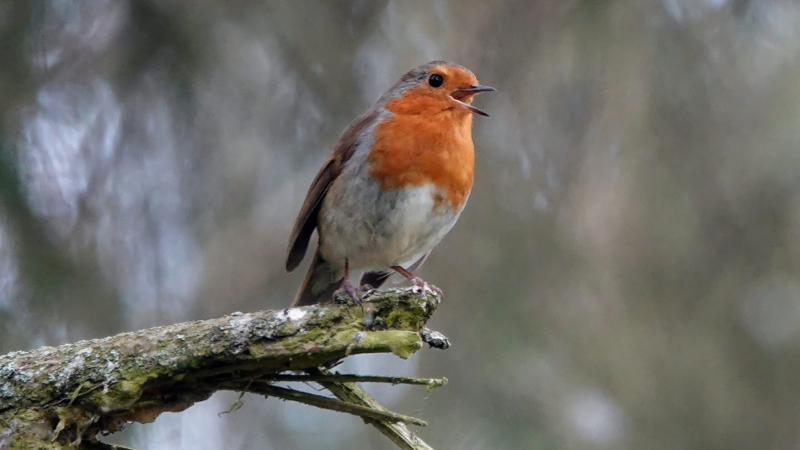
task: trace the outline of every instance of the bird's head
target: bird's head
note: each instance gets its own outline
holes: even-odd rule
[[[492,87],[479,84],[478,79],[471,71],[460,65],[441,61],[434,61],[411,70],[407,73],[390,89],[380,98],[379,103],[393,103],[389,109],[396,113],[409,114],[434,114],[446,111],[462,112],[466,114],[473,113],[488,117],[488,114],[473,106],[472,102],[475,95],[482,92],[495,91]]]

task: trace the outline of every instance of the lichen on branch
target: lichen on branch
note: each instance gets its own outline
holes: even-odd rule
[[[310,370],[333,362],[352,354],[391,352],[405,359],[423,346],[419,333],[441,300],[431,292],[419,293],[412,289],[395,289],[374,294],[362,305],[338,304],[249,313],[236,313],[216,319],[188,322],[55,347],[45,347],[31,351],[15,352],[0,356],[0,433],[14,428],[10,448],[33,448],[24,444],[49,442],[47,448],[58,448],[63,445],[94,441],[100,434],[117,431],[130,421],[148,423],[164,412],[180,411],[224,388],[289,370]]]

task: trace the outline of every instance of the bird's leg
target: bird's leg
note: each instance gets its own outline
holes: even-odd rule
[[[412,285],[416,288],[420,289],[423,293],[426,291],[431,291],[438,295],[440,298],[443,297],[442,291],[437,287],[424,281],[421,278],[417,277],[399,265],[394,265],[396,266],[391,266],[392,269],[399,273],[406,278],[411,281]]]
[[[334,292],[334,297],[349,295],[353,300],[357,304],[361,304],[361,300],[355,287],[350,283],[349,278],[349,262],[347,258],[345,258],[344,273],[344,277],[341,288]]]

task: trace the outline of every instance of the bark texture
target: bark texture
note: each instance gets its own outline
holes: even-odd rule
[[[61,448],[72,443],[72,448],[102,448],[97,436],[121,429],[129,422],[151,423],[160,413],[180,411],[220,390],[247,385],[248,380],[258,380],[286,370],[313,370],[351,354],[391,352],[405,359],[422,347],[420,331],[438,305],[440,299],[432,293],[420,293],[412,289],[395,289],[375,294],[362,305],[317,305],[283,310],[233,314],[215,319],[190,322],[126,333],[106,338],[7,354],[0,357],[0,450],[20,448]]]

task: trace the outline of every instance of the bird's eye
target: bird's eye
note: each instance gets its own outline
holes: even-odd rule
[[[431,74],[428,81],[430,86],[437,88],[441,86],[443,84],[444,80],[441,74]]]

